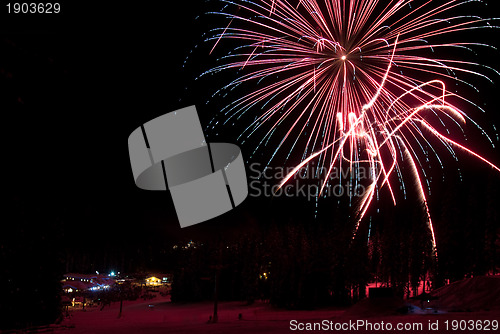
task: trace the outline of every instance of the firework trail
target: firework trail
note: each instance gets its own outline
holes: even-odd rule
[[[393,181],[403,182],[402,163],[410,167],[427,214],[434,250],[436,243],[425,190],[429,186],[422,160],[431,153],[441,163],[436,146],[442,146],[456,158],[455,150],[465,151],[498,171],[499,167],[449,137],[449,127],[461,128],[467,121],[477,126],[493,146],[491,139],[458,105],[457,101],[480,108],[464,97],[450,91],[445,83],[462,83],[474,87],[460,78],[459,74],[472,75],[490,80],[480,69],[499,74],[496,70],[473,62],[440,57],[437,50],[458,48],[472,51],[471,47],[490,47],[484,44],[471,42],[442,43],[443,36],[456,36],[471,29],[496,28],[492,23],[497,19],[485,19],[475,16],[448,16],[471,1],[394,0],[390,1],[366,0],[264,0],[260,1],[222,0],[225,6],[222,11],[212,13],[223,16],[229,22],[207,39],[216,47],[222,41],[234,41],[237,47],[221,60],[223,64],[204,73],[210,74],[232,69],[244,73],[215,94],[224,94],[243,84],[258,83],[257,89],[233,101],[222,111],[226,123],[252,112],[256,119],[242,132],[241,138],[246,139],[261,130],[265,133],[256,148],[267,145],[280,127],[287,127],[279,137],[270,162],[280,150],[288,150],[287,160],[293,152],[302,152],[301,162],[281,181],[280,186],[313,161],[326,168],[327,173],[322,176],[320,196],[331,181],[329,176],[333,168],[347,166],[353,173],[362,166],[368,166],[370,178],[367,190],[359,200],[355,235],[360,222],[379,190],[386,187],[396,205]],[[364,182],[355,175],[355,183]]]

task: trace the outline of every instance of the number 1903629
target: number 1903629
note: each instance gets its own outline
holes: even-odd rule
[[[444,322],[446,331],[452,330],[453,331],[498,331],[499,327],[499,321],[497,320],[446,320]]]
[[[9,14],[57,14],[61,12],[61,7],[60,3],[7,3],[6,5]]]

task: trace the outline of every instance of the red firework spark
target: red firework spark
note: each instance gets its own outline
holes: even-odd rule
[[[477,70],[482,67],[498,75],[494,69],[473,62],[439,57],[436,51],[445,48],[459,48],[469,50],[473,47],[490,47],[486,44],[466,42],[443,43],[444,36],[482,28],[497,28],[490,24],[497,19],[485,19],[475,16],[448,16],[459,7],[473,1],[437,1],[395,0],[386,2],[375,0],[301,0],[297,1],[275,0],[249,1],[225,1],[225,10],[217,13],[229,19],[229,24],[220,29],[208,40],[215,41],[214,49],[222,40],[237,40],[239,47],[222,59],[224,64],[207,71],[205,74],[231,69],[248,69],[245,73],[221,89],[226,92],[241,84],[254,81],[261,83],[256,90],[230,103],[224,110],[226,122],[247,113],[256,113],[255,121],[246,128],[241,136],[249,137],[262,127],[266,132],[257,148],[270,139],[280,125],[288,124],[286,133],[281,137],[271,160],[285,143],[292,142],[290,151],[302,150],[302,162],[280,182],[281,187],[302,168],[314,159],[328,170],[321,186],[321,194],[329,180],[328,176],[334,167],[347,164],[352,171],[364,164],[370,168],[370,183],[359,203],[355,234],[378,189],[387,187],[395,204],[396,200],[390,178],[395,173],[402,182],[401,163],[409,165],[417,184],[417,189],[426,210],[434,250],[437,244],[428,207],[424,180],[426,176],[418,155],[428,155],[423,144],[440,160],[428,137],[433,137],[453,155],[455,149],[467,152],[498,171],[497,166],[449,137],[445,124],[460,128],[467,122],[472,122],[493,143],[483,130],[460,108],[449,100],[465,101],[479,109],[474,103],[448,89],[445,82],[459,82],[473,86],[459,78],[459,74],[471,74],[491,80]],[[418,79],[423,76],[435,78],[429,81]],[[227,12],[235,6],[239,9],[233,13]],[[430,118],[439,125],[432,126]],[[278,78],[272,82],[270,76]]]

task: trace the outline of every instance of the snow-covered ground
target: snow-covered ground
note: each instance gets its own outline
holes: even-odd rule
[[[363,320],[370,322],[374,326],[383,322],[392,324],[394,333],[438,333],[445,332],[445,321],[448,320],[449,333],[484,333],[484,330],[462,331],[451,331],[452,320],[472,320],[477,328],[476,320],[500,320],[500,311],[432,314],[381,315],[361,318],[343,309],[333,308],[321,309],[313,311],[290,311],[276,309],[262,302],[257,302],[249,306],[239,302],[219,302],[219,320],[217,324],[209,323],[209,318],[213,313],[213,304],[208,302],[189,304],[173,304],[169,302],[168,297],[159,297],[149,301],[124,302],[122,316],[118,319],[119,303],[114,303],[100,311],[100,308],[92,308],[85,311],[78,310],[72,311],[71,316],[63,321],[60,327],[55,329],[56,333],[78,334],[143,333],[232,333],[240,334],[251,333],[285,333],[300,332],[291,330],[291,321],[296,320],[294,328],[311,323],[336,323],[346,324]],[[422,323],[422,329],[417,328],[409,331],[398,331],[396,327],[398,323],[407,324]],[[391,331],[383,330],[376,331],[363,327],[356,332],[367,333],[386,333]],[[429,329],[429,323],[435,323],[439,323],[438,331]],[[344,330],[332,330],[336,332],[353,333],[352,328],[344,327]],[[486,332],[492,333],[499,332],[492,329]]]

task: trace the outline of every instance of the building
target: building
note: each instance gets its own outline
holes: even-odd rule
[[[111,276],[104,275],[98,274],[90,274],[66,273],[62,281],[63,289],[66,292],[70,293],[74,292],[93,291],[106,290],[113,286],[116,282],[115,277]]]
[[[153,273],[146,273],[138,274],[134,275],[135,279],[132,285],[139,286],[149,288],[156,288],[165,287],[170,288],[172,281],[172,274],[157,273]]]

